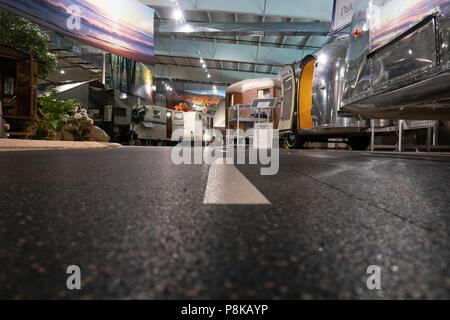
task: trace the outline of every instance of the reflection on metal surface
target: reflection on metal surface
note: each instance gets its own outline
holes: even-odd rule
[[[393,5],[402,6],[403,11],[412,6],[415,10],[409,10],[408,14],[398,13],[404,18],[396,19],[380,20],[371,13],[374,6],[383,8],[387,4],[378,0],[362,0],[355,3],[352,29],[368,26],[367,31],[362,33],[360,37],[352,37],[347,54],[347,68],[342,107],[343,111],[357,113],[364,117],[378,119],[382,118],[399,119],[450,120],[450,52],[449,48],[450,34],[450,0],[429,1],[425,0],[416,0],[406,5],[404,1],[392,1]],[[380,23],[388,23],[388,27],[379,28]]]
[[[305,63],[300,79],[299,86],[301,94],[299,98],[299,109],[302,110],[302,103],[305,104],[304,97],[303,86],[309,87],[308,78],[303,77],[308,68],[310,61],[314,61],[314,71],[312,81],[312,120],[313,124],[312,128],[343,128],[366,127],[365,121],[361,122],[352,115],[344,116],[338,112],[341,103],[345,78],[345,59],[349,42],[349,36],[341,36],[332,40],[315,54],[304,59]],[[346,130],[338,130],[343,134]],[[317,133],[318,129],[311,132]],[[333,132],[328,129],[328,133]]]

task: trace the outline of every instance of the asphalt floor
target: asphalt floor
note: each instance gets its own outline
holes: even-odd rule
[[[203,204],[210,170],[210,165],[178,165],[171,163],[171,148],[147,147],[129,147],[113,149],[1,152],[0,158],[0,298],[5,299],[450,299],[450,155],[422,155],[337,151],[280,151],[280,171],[274,176],[260,176],[260,166],[236,165],[237,169],[271,203],[261,204]],[[82,271],[82,290],[70,292],[66,287],[68,265],[79,265]],[[367,268],[372,265],[381,267],[381,290],[368,290],[367,285]]]

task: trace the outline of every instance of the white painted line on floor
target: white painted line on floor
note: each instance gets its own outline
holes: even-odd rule
[[[229,165],[217,163],[212,165],[210,169],[207,186],[204,198],[204,204],[231,205],[270,205],[270,202],[234,165]]]

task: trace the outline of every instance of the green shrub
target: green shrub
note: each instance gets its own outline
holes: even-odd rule
[[[58,96],[58,92],[54,89],[52,89],[49,95],[38,99],[38,108],[40,116],[36,123],[35,132],[36,130],[35,138],[40,139],[48,139],[51,134],[56,132],[60,132],[65,124],[70,120],[70,113],[74,113],[78,106],[78,103],[74,100],[61,100]]]

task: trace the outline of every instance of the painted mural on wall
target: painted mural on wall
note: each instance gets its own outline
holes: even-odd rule
[[[111,55],[111,59],[110,63],[111,67],[112,83],[113,88],[121,92],[138,97],[139,97],[148,101],[152,101],[152,97],[153,75],[150,69],[141,63],[115,55]]]
[[[396,37],[399,34],[405,31],[415,24],[420,21],[426,16],[438,8],[440,8],[447,12],[450,5],[450,0],[373,0],[371,4],[371,22],[372,35],[371,38],[371,45],[374,49],[382,45]]]
[[[0,0],[0,7],[14,12],[48,28],[65,34],[80,41],[105,51],[113,53],[132,60],[148,64],[154,64],[154,10],[137,0],[44,0]]]
[[[187,112],[192,111],[199,111],[205,113],[214,114],[218,110],[219,106],[223,103],[225,97],[213,95],[202,95],[181,91],[179,92],[175,92],[171,95],[167,96],[167,107],[179,111],[183,111]]]

